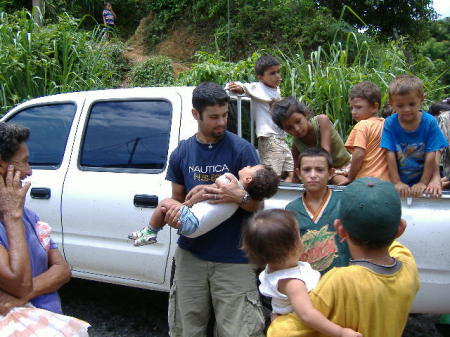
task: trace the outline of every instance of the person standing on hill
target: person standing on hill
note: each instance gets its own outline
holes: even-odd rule
[[[102,12],[103,23],[105,27],[105,35],[108,36],[110,32],[113,32],[115,27],[115,21],[116,15],[112,8],[112,6],[110,2],[104,2],[104,8]]]

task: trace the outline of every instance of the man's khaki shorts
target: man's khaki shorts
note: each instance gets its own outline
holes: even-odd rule
[[[264,317],[256,283],[255,266],[248,264],[220,263],[207,261],[198,258],[188,251],[177,247],[175,255],[175,262],[176,266],[174,279],[171,289],[169,301],[169,336],[174,337],[183,337],[188,336],[207,337],[207,328],[211,312],[214,311],[215,321],[215,336],[226,337],[264,337]]]

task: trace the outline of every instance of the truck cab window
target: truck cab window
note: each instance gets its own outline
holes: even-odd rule
[[[112,101],[95,103],[91,109],[83,140],[80,161],[80,167],[87,169],[96,169],[116,171],[122,169],[148,169],[162,171],[166,165],[168,150],[172,112],[172,106],[170,102],[163,100],[141,100],[139,101]]]
[[[74,115],[76,111],[76,105],[72,103],[65,103],[61,104],[57,104],[34,106],[20,111],[6,122],[13,123],[22,125],[30,129],[30,137],[28,144],[30,155],[29,161],[32,166],[37,166],[41,169],[57,169],[61,164],[65,151],[67,141]]]
[[[242,137],[251,143],[251,133],[250,110],[250,100],[241,99],[241,107],[242,121],[241,119],[242,127]],[[232,99],[230,103],[229,109],[227,130],[236,134],[238,133],[238,110],[237,103],[236,99]]]

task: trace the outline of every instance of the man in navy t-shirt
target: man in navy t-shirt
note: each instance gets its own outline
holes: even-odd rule
[[[240,247],[241,227],[250,214],[260,208],[260,203],[249,198],[248,193],[239,187],[236,177],[230,183],[208,188],[222,174],[229,172],[237,176],[239,170],[248,165],[252,166],[258,164],[259,160],[255,150],[251,144],[226,130],[229,98],[225,91],[217,83],[205,82],[196,87],[193,93],[193,115],[198,123],[198,133],[186,140],[181,142],[170,158],[166,179],[172,182],[172,198],[181,202],[195,194],[200,194],[214,203],[237,202],[240,206],[232,216],[210,232],[196,238],[180,236],[175,256],[176,269],[169,304],[169,318],[170,336],[205,336],[211,311],[214,310],[217,334],[226,337],[263,336],[264,321],[256,285],[254,266],[250,265]],[[179,208],[175,207],[167,211],[166,221],[176,227]]]

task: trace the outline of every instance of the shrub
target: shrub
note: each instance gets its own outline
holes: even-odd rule
[[[444,96],[447,87],[440,82],[440,73],[428,71],[435,66],[432,61],[422,56],[415,57],[412,63],[408,63],[402,42],[392,42],[388,44],[381,44],[365,39],[361,40],[358,34],[349,33],[345,43],[334,43],[325,48],[319,47],[307,57],[300,48],[296,52],[286,53],[276,50],[271,53],[281,60],[282,81],[281,88],[282,96],[294,96],[311,107],[316,114],[324,113],[328,115],[335,125],[341,136],[345,139],[353,124],[350,113],[347,96],[350,87],[359,82],[369,80],[378,85],[383,93],[382,103],[387,102],[387,88],[389,83],[395,76],[406,73],[414,74],[423,80],[426,93],[426,100],[425,105]],[[193,66],[191,70],[179,76],[179,84],[196,85],[206,80],[224,84],[231,80],[239,80],[245,82],[256,80],[253,71],[253,63],[260,54],[256,53],[246,60],[235,63],[223,61],[223,57],[219,55],[203,54],[202,62]],[[267,54],[267,50],[260,53]]]
[[[130,73],[130,86],[134,87],[139,86],[168,86],[174,84],[174,74],[172,64],[170,58],[163,56],[155,56],[147,59],[143,62],[138,64],[133,67]]]
[[[82,31],[78,29],[78,21],[64,13],[59,16],[57,23],[40,27],[33,22],[29,12],[21,11],[13,14],[0,13],[0,70],[0,112],[3,112],[12,106],[26,99],[34,97],[65,92],[115,87],[119,85],[121,80],[121,72],[117,70],[118,58],[116,45],[117,41],[112,40],[105,43],[100,40],[100,30]]]

